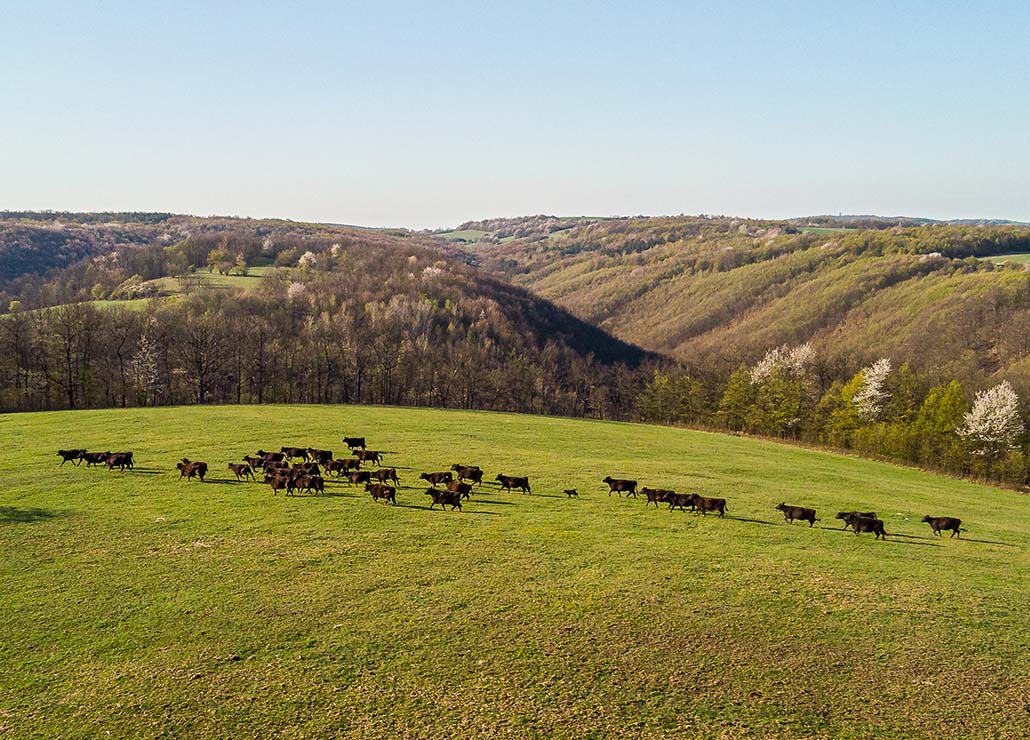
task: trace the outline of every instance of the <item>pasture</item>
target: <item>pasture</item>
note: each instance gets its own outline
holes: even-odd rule
[[[141,409],[0,416],[0,476],[0,737],[418,738],[1026,738],[1030,730],[1030,498],[885,464],[743,438],[642,425],[472,412],[359,407],[244,406]],[[276,496],[262,483],[237,483],[225,464],[257,450],[297,444],[343,450],[343,435],[364,435],[402,475],[397,507],[373,502],[363,490],[329,480],[326,496]],[[417,474],[449,468],[452,463],[479,464],[490,481],[499,473],[530,476],[533,494],[505,493],[486,483],[459,512],[430,510]],[[726,518],[673,511],[607,493],[605,475],[728,499]],[[57,448],[134,451],[135,472],[58,465]],[[834,513],[873,508],[886,523],[887,541],[842,531]],[[176,481],[175,461],[184,456],[210,463],[208,483]],[[962,539],[933,538],[925,514],[962,517]],[[816,507],[820,521],[786,525],[776,503]]]

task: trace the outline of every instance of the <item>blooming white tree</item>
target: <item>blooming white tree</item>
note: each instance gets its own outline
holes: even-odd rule
[[[781,370],[798,376],[803,375],[807,368],[815,358],[815,352],[810,343],[802,344],[792,348],[785,344],[780,347],[769,350],[763,358],[751,369],[750,378],[752,383],[758,383],[764,380],[775,370]]]
[[[862,369],[862,384],[858,391],[853,398],[853,402],[857,408],[859,417],[866,421],[873,421],[879,418],[890,395],[885,387],[885,383],[892,370],[891,361],[887,358],[882,358],[871,365]]]
[[[317,267],[317,256],[311,251],[307,251],[298,259],[298,266],[305,269],[312,269]]]
[[[978,392],[971,410],[965,414],[963,423],[957,431],[971,446],[973,454],[989,458],[995,458],[1016,448],[1018,441],[1025,428],[1019,413],[1019,398],[1009,382],[1004,381],[992,388]]]

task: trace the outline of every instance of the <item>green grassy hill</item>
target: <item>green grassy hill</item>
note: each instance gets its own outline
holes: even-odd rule
[[[1030,583],[1030,513],[1026,496],[882,464],[748,439],[648,426],[511,415],[371,407],[253,406],[30,414],[0,417],[4,489],[0,497],[0,733],[7,737],[387,737],[1026,738],[1029,732],[1030,632],[1026,609]],[[326,497],[273,497],[265,485],[232,481],[224,464],[260,447],[307,445],[340,449],[343,434],[363,434],[403,471],[397,508],[374,504],[363,492],[333,483]],[[531,475],[534,495],[503,494],[485,485],[460,512],[428,511],[416,471],[445,469],[455,462],[479,463],[487,472]],[[726,519],[644,508],[644,501],[608,496],[599,479],[609,474],[729,499]],[[132,474],[57,465],[56,448],[134,449],[138,467]],[[839,531],[833,513],[858,507],[880,511],[890,537],[886,542]],[[926,513],[960,516],[967,530],[961,540],[936,540],[919,520]],[[787,526],[772,506],[781,501],[819,508],[818,526]],[[177,482],[172,465],[183,455],[212,464],[207,484]],[[582,499],[568,501],[560,492],[577,487]]]

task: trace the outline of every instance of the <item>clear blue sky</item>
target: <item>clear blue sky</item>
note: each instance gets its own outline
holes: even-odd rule
[[[844,4],[821,2],[430,2],[162,3],[80,0],[6,3],[0,18],[0,209],[145,210],[280,217],[371,225],[442,226],[473,218],[541,213],[597,215],[707,213],[776,217],[835,212],[1030,219],[1030,3],[870,2]]]

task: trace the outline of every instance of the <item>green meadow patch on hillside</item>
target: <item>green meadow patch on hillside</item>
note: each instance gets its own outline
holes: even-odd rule
[[[0,495],[0,735],[5,737],[448,738],[1024,738],[1030,735],[1030,498],[890,465],[744,438],[652,426],[488,413],[345,406],[243,406],[63,412],[0,416],[3,491]],[[275,496],[261,483],[237,483],[225,466],[245,454],[292,445],[342,450],[343,435],[363,435],[402,476],[397,507],[374,503],[362,490],[331,481],[326,496]],[[500,473],[531,476],[533,494],[507,494],[485,483],[459,511],[430,510],[417,473],[448,469],[452,463],[481,464],[490,480]],[[728,499],[725,519],[655,507],[607,493],[605,475]],[[60,464],[56,449],[133,450],[137,469],[126,473]],[[874,509],[886,523],[887,541],[842,531],[836,511]],[[920,518],[926,514],[962,517],[962,539],[934,538]],[[818,508],[817,526],[787,525],[773,507],[781,501]],[[173,464],[183,456],[210,463],[208,483],[179,481]]]

